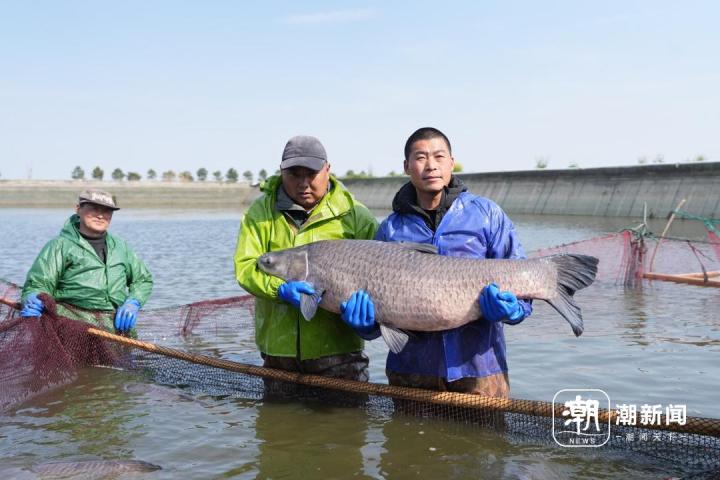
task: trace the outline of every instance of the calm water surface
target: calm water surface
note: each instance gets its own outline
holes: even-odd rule
[[[42,461],[136,458],[163,466],[163,470],[145,474],[141,478],[476,478],[615,478],[622,475],[634,478],[655,478],[672,470],[654,461],[601,453],[579,455],[565,448],[511,442],[495,433],[447,422],[385,416],[357,409],[288,402],[279,403],[211,397],[164,386],[140,383],[134,375],[109,369],[87,369],[76,383],[29,402],[10,414],[0,417],[0,474],[5,478],[34,478],[28,467]],[[613,403],[686,404],[690,415],[720,418],[718,395],[720,391],[720,291],[657,282],[632,291],[609,284],[597,285],[577,296],[586,320],[586,332],[575,339],[565,321],[547,306],[537,301],[535,314],[519,326],[506,328],[512,397],[550,401],[558,390],[568,388],[598,388],[607,391]],[[147,309],[241,294],[234,278],[232,261],[239,219],[237,212],[120,211],[113,220],[112,231],[128,240],[154,273],[155,289]],[[0,210],[0,277],[20,284],[40,248],[58,232],[69,213],[64,210]],[[525,251],[592,237],[638,223],[631,219],[514,216]],[[259,363],[259,356],[247,349],[250,332],[238,332],[237,339],[216,340],[204,349],[227,358]],[[384,382],[385,345],[378,341],[368,343],[372,381]],[[704,229],[694,224],[677,224],[672,233],[700,237]],[[200,348],[186,339],[166,339],[173,346],[190,350]],[[651,227],[660,232],[663,221]]]

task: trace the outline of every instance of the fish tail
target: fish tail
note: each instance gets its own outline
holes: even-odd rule
[[[576,336],[580,336],[584,329],[581,309],[575,302],[573,296],[575,292],[592,284],[595,279],[599,260],[595,257],[581,254],[559,254],[545,258],[557,266],[558,276],[556,295],[546,300],[556,310],[567,320]]]

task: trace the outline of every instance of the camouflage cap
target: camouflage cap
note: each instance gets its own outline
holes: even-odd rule
[[[107,192],[95,189],[89,189],[80,193],[77,204],[90,203],[106,207],[112,210],[119,210],[116,204],[116,200],[114,196]]]

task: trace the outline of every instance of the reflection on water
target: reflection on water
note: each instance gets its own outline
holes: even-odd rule
[[[257,401],[212,397],[188,391],[143,383],[124,373],[106,369],[89,369],[71,386],[36,399],[0,419],[0,449],[2,477],[35,478],[26,468],[42,460],[138,459],[161,465],[163,470],[146,474],[146,478],[214,478],[325,477],[524,478],[615,478],[619,476],[655,478],[665,470],[606,454],[577,454],[566,449],[515,442],[491,432],[447,422],[383,416],[366,410],[297,402]],[[688,404],[688,414],[720,418],[716,385],[720,374],[720,291],[658,282],[635,289],[600,283],[576,296],[584,312],[586,330],[582,337],[574,338],[566,322],[544,302],[536,302],[534,315],[520,325],[506,328],[512,396],[549,401],[562,388],[602,388],[615,403]],[[112,231],[127,239],[154,273],[155,287],[149,308],[242,294],[234,279],[232,260],[240,215],[234,212],[136,212],[121,210],[113,220]],[[58,210],[0,210],[0,276],[19,284],[43,244],[57,234],[70,212]],[[515,216],[514,221],[527,251],[604,234],[638,222],[625,219]],[[179,348],[250,363],[260,363],[249,332],[229,329],[183,338],[161,336],[154,340]],[[380,340],[367,344],[372,381],[383,382],[386,348]],[[673,233],[701,238],[704,230],[691,223],[677,223]],[[665,221],[660,220],[650,227],[660,232]]]

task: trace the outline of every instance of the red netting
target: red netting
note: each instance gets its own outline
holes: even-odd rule
[[[716,259],[720,260],[720,238],[716,233],[712,231],[708,231],[708,240],[711,245],[715,251]]]
[[[530,253],[530,258],[561,253],[580,253],[596,256],[599,260],[597,282],[613,282],[617,284],[631,286],[653,273],[670,277],[668,281],[683,280],[672,278],[676,276],[703,279],[703,273],[708,273],[710,281],[719,277],[712,273],[720,271],[720,240],[714,232],[708,232],[709,241],[672,238],[661,239],[651,235],[641,236],[629,231],[622,232],[563,245],[538,250]],[[659,280],[663,278],[653,278]]]
[[[639,276],[646,256],[647,248],[642,239],[636,239],[629,230],[563,245],[546,248],[530,252],[529,257],[538,257],[562,253],[577,253],[595,256],[599,259],[598,270],[596,280],[603,282],[614,282],[618,284],[632,285]]]
[[[137,357],[130,348],[105,341],[87,333],[89,326],[112,332],[112,312],[89,311],[65,304],[57,305],[51,297],[40,294],[46,309],[40,318],[24,318],[19,315],[20,288],[13,283],[0,280],[0,393],[0,411],[6,410],[31,398],[75,381],[79,369],[94,366],[108,366],[139,371]],[[247,295],[235,297],[205,301],[174,307],[146,310],[141,313],[141,339],[166,343],[181,334],[185,345],[192,345],[198,350],[212,349],[224,342],[243,352],[250,352],[258,359],[250,325],[254,307],[253,297]],[[237,327],[244,322],[244,330]],[[164,372],[154,371],[159,376]]]
[[[0,325],[0,383],[3,387],[0,391],[0,410],[21,402],[55,388],[69,383],[76,379],[78,368],[96,365],[121,366],[123,362],[122,348],[105,342],[98,338],[87,334],[88,324],[57,315],[56,305],[53,299],[45,294],[40,294],[47,310],[40,318],[22,318],[16,309],[4,304],[0,313],[4,317]],[[9,288],[11,296],[16,293],[16,289]]]

